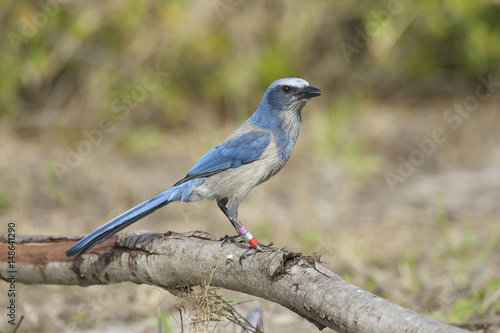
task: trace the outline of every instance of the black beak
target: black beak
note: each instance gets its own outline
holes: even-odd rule
[[[307,87],[301,90],[297,93],[299,99],[309,98],[316,97],[321,95],[321,90],[317,88],[310,86]]]

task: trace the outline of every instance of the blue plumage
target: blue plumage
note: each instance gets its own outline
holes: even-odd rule
[[[210,150],[197,162],[185,177],[170,188],[147,200],[115,218],[86,236],[67,251],[68,256],[81,255],[104,240],[133,223],[173,201],[187,202],[201,200],[216,200],[218,205],[238,232],[250,243],[251,249],[246,252],[245,257],[256,251],[272,251],[277,249],[263,246],[255,240],[237,218],[239,204],[252,188],[272,177],[285,165],[291,154],[300,131],[301,119],[301,110],[308,100],[321,94],[319,89],[309,86],[307,81],[295,78],[287,78],[274,81],[266,91],[258,108],[251,117],[223,142]]]
[[[257,131],[252,131],[243,134],[235,139],[225,141],[208,151],[193,167],[189,172],[186,177],[174,185],[178,185],[192,179],[206,177],[217,173],[226,169],[237,168],[243,165],[257,160],[262,154],[269,144],[271,139],[271,134],[267,132]]]

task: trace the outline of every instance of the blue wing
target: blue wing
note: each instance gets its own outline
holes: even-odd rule
[[[209,176],[230,168],[237,168],[245,164],[250,163],[256,160],[260,157],[271,141],[271,135],[269,132],[257,131],[251,131],[243,134],[235,139],[225,141],[210,150],[194,165],[185,178],[176,183],[174,186],[178,185],[195,178],[200,178]]]

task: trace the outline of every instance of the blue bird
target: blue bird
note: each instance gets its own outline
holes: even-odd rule
[[[83,238],[66,252],[67,256],[79,256],[116,233],[160,208],[174,201],[189,202],[203,200],[216,200],[218,206],[229,220],[240,236],[229,238],[233,241],[242,237],[249,243],[250,248],[240,256],[240,260],[256,252],[274,251],[278,249],[264,246],[255,239],[248,230],[237,218],[239,205],[245,196],[256,186],[268,180],[283,168],[291,154],[299,134],[301,123],[301,110],[310,98],[322,95],[321,91],[300,78],[285,78],[273,82],[266,91],[257,109],[252,116],[224,141],[207,152],[194,166],[185,177],[170,188],[143,202],[108,222]]]

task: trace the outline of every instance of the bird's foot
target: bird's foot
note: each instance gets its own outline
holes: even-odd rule
[[[267,246],[263,245],[259,242],[253,247],[248,248],[240,255],[239,260],[240,265],[242,264],[242,260],[247,258],[259,252],[277,252],[282,250],[277,248],[272,247],[272,243]],[[221,247],[227,243],[248,243],[243,235],[238,235],[236,236],[225,236],[222,240]],[[240,245],[238,246],[242,247],[245,245]]]
[[[232,236],[227,236],[226,234],[226,236],[222,238],[221,247],[225,244],[228,243],[245,243],[247,242],[243,236],[242,235]]]
[[[280,249],[269,246],[263,246],[260,242],[255,245],[255,246],[248,249],[240,255],[239,260],[240,265],[242,265],[242,260],[247,258],[253,255],[258,252],[278,252],[282,250]],[[272,244],[273,243],[269,244],[272,245]]]

